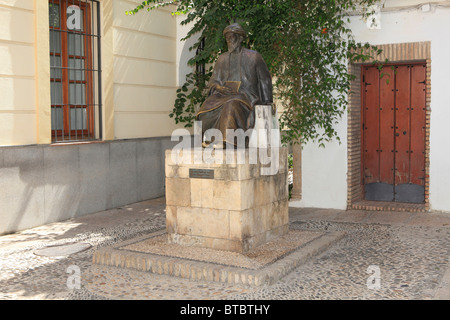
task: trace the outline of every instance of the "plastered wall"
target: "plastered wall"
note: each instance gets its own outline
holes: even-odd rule
[[[145,10],[133,16],[127,16],[125,12],[135,7],[141,1],[133,0],[121,0],[107,1],[101,0],[102,72],[102,104],[103,140],[109,140],[168,136],[178,127],[168,115],[172,110],[178,86],[177,27],[177,18],[170,14],[175,7],[169,7],[153,11],[149,13]],[[50,80],[48,14],[48,3],[44,0],[0,0],[0,146],[13,146],[51,143]]]
[[[450,30],[450,8],[434,5],[429,11],[423,12],[420,7],[386,12],[381,12],[381,28],[372,30],[368,29],[365,22],[358,16],[352,16],[350,26],[354,32],[356,40],[377,45],[385,44],[419,42],[431,42],[431,97],[430,106],[431,110],[430,137],[430,188],[429,201],[431,210],[450,211],[450,200],[448,196],[450,189],[450,170],[448,164],[448,119],[450,119],[450,110],[447,105],[450,100],[450,93],[448,89],[450,82],[450,66],[447,61],[450,54],[450,45],[446,38],[446,30]],[[343,143],[328,143],[324,149],[313,143],[305,144],[302,155],[302,200],[291,202],[291,206],[332,208],[345,209],[347,196],[347,131],[347,114],[336,127]],[[425,3],[424,1],[386,1],[386,7],[394,8],[394,4],[401,5]],[[440,1],[441,5],[449,2]]]
[[[36,106],[35,47],[35,31],[34,27],[35,11],[33,0],[0,0],[0,145],[23,145],[37,143]]]

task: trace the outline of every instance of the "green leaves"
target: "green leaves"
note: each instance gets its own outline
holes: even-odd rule
[[[129,11],[125,11],[126,15],[134,15],[146,7],[147,7],[147,11],[150,11],[161,7],[165,7],[171,5],[175,3],[174,1],[169,1],[151,0],[147,0],[142,2],[142,3],[132,10]]]
[[[177,97],[175,101],[173,111],[168,115],[174,119],[176,123],[184,123],[184,127],[192,127],[198,107],[202,104],[206,97],[205,93],[207,82],[211,75],[211,72],[207,72],[205,75],[198,73],[188,73],[186,83],[181,88],[177,89]]]
[[[225,26],[238,21],[246,30],[248,35],[245,46],[261,53],[271,72],[274,82],[274,94],[283,112],[280,117],[280,124],[283,129],[283,142],[316,141],[321,146],[332,140],[340,141],[335,127],[345,113],[350,84],[354,77],[348,73],[348,62],[365,62],[382,52],[373,45],[356,42],[348,25],[349,20],[347,12],[358,7],[368,7],[377,0],[265,0],[261,1],[249,0],[181,0],[176,3],[178,9],[173,13],[184,16],[183,25],[192,25],[185,39],[195,37],[200,39],[190,48],[197,51],[201,39],[205,39],[205,48],[188,62],[189,66],[213,64],[219,55],[227,49],[222,33]],[[177,96],[171,116],[178,123],[184,123],[186,127],[191,127],[195,117],[195,113],[207,96],[207,84],[213,70],[209,69],[204,75],[194,72],[187,75],[186,82],[177,92]],[[152,10],[158,7],[170,5],[175,2],[160,0],[148,0],[126,14],[134,14],[145,8]]]

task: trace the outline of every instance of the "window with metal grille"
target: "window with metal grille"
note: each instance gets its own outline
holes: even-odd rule
[[[205,63],[196,63],[196,72],[204,76],[205,74]],[[205,38],[203,37],[200,41],[200,43],[196,51],[196,52],[197,57],[200,53],[204,51],[205,45]]]
[[[101,119],[101,85],[100,56],[101,52],[100,41],[100,7],[98,1],[90,0],[49,0],[50,53],[51,106],[52,138],[53,142],[81,141],[101,139],[102,126]]]

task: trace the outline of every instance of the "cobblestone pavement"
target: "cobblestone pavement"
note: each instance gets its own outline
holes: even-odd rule
[[[270,286],[252,287],[206,282],[201,282],[110,267],[91,265],[92,255],[95,249],[165,228],[165,202],[162,198],[134,204],[62,222],[39,227],[0,237],[0,300],[27,299],[43,299],[47,300],[64,299],[74,300],[99,299],[186,299],[190,300],[223,299],[231,300],[266,299],[276,300],[319,299],[450,299],[450,213],[420,213],[330,210],[306,208],[290,208],[290,228],[314,230],[345,231],[347,235],[323,253],[302,265],[278,282]],[[92,245],[90,249],[64,257],[51,257],[39,256],[34,253],[39,248],[71,243],[86,243]],[[81,282],[79,289],[73,280],[76,270],[80,270]]]

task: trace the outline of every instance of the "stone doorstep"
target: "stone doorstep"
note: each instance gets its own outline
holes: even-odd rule
[[[151,234],[122,242],[107,248],[101,248],[95,251],[93,255],[93,264],[129,269],[157,274],[178,277],[198,281],[207,281],[254,286],[268,285],[273,284],[310,258],[323,252],[333,244],[345,236],[345,232],[328,232],[309,242],[274,262],[265,266],[258,270],[254,270],[186,259],[175,257],[152,254],[126,250],[119,248],[157,236],[166,233],[164,229]]]

